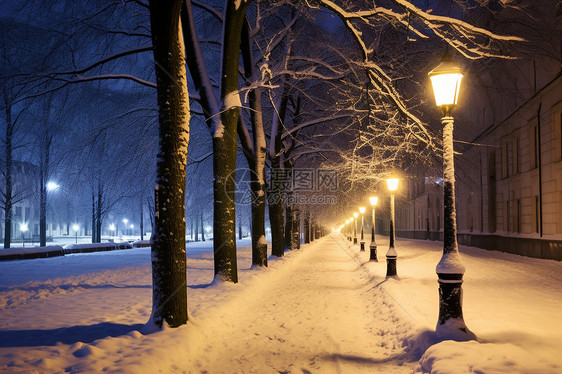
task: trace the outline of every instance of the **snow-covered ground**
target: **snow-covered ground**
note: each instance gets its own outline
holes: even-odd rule
[[[369,252],[361,252],[336,233],[279,259],[271,259],[268,269],[250,269],[249,240],[242,241],[239,251],[239,284],[211,284],[213,278],[212,243],[188,243],[188,298],[190,320],[187,326],[151,333],[145,328],[151,309],[150,248],[145,248],[0,263],[0,370],[7,372],[65,372],[182,373],[352,373],[356,372],[409,373],[417,371],[441,373],[562,373],[562,320],[559,315],[562,308],[562,263],[535,259],[460,246],[466,270],[464,286],[464,314],[467,325],[478,337],[478,342],[437,342],[433,334],[438,311],[437,279],[434,271],[441,254],[441,242],[397,239],[399,279],[385,279],[385,262],[368,262]],[[388,244],[387,237],[378,237],[379,258],[383,260]]]

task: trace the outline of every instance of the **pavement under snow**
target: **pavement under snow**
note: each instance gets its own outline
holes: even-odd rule
[[[188,301],[190,320],[186,326],[151,333],[145,326],[151,310],[150,248],[146,248],[0,263],[0,370],[7,372],[49,372],[200,373],[406,373],[417,372],[450,373],[556,373],[561,371],[562,322],[559,317],[562,306],[562,263],[462,247],[462,257],[467,270],[463,287],[465,322],[480,340],[467,342],[437,341],[433,333],[438,312],[437,278],[434,271],[441,254],[441,242],[397,240],[399,279],[385,279],[385,262],[368,262],[369,252],[361,252],[338,234],[333,234],[278,259],[270,258],[270,268],[251,269],[249,241],[243,241],[238,251],[240,284],[213,283],[212,243],[189,243],[188,248]],[[389,240],[378,238],[380,260],[384,258]]]

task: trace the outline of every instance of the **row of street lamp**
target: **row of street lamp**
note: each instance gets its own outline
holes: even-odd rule
[[[465,270],[458,251],[455,201],[454,176],[453,129],[454,120],[450,111],[457,105],[461,82],[463,76],[460,70],[453,62],[450,55],[446,52],[440,64],[428,74],[432,84],[436,104],[443,112],[442,122],[443,128],[443,175],[444,197],[443,255],[436,267],[439,287],[439,315],[436,330],[437,337],[459,340],[466,340],[475,339],[475,335],[468,329],[463,319],[462,306],[462,280]],[[391,194],[390,233],[390,244],[386,255],[387,263],[387,277],[396,277],[396,263],[397,253],[394,247],[395,241],[394,212],[394,193],[398,185],[398,178],[388,178],[387,184]],[[357,244],[356,231],[358,212],[352,217],[339,227],[340,232],[346,224],[348,234],[350,230],[349,225],[355,223],[353,242]],[[374,247],[376,261],[376,245],[374,241],[376,197],[372,197],[371,204],[373,208],[373,227],[371,248],[372,254]],[[366,208],[360,208],[363,223],[363,214]],[[363,241],[363,226],[360,233]],[[363,242],[360,249],[364,250]]]
[[[387,277],[397,276],[396,264],[397,254],[395,247],[394,202],[394,193],[398,188],[399,178],[393,174],[386,179],[387,186],[390,192],[390,203],[391,207],[390,222],[390,243],[389,248],[386,254],[387,266]],[[357,227],[359,214],[361,214],[360,251],[365,251],[364,230],[364,215],[366,211],[366,207],[359,207],[359,212],[354,212],[352,216],[339,228],[340,232],[345,227],[348,236],[347,237],[349,241],[353,241],[353,244],[357,244]],[[375,209],[379,200],[378,196],[371,196],[369,200],[372,210],[372,222],[370,250],[370,260],[374,261],[378,261],[377,256],[377,248],[375,236]],[[353,237],[351,237],[351,228],[353,228]]]

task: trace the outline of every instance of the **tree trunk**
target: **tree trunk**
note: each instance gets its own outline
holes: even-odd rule
[[[280,172],[280,161],[279,157],[271,158],[271,167],[270,184],[268,194],[269,215],[271,228],[272,242],[272,255],[279,257],[283,257],[285,248],[284,231],[284,224],[283,187],[284,181]]]
[[[303,223],[304,229],[304,243],[306,244],[310,243],[310,213],[307,211],[305,211],[304,214],[304,225]]]
[[[102,198],[103,198],[101,186],[98,183],[97,203],[96,210],[96,243],[101,243],[101,239],[102,219]]]
[[[14,125],[12,122],[11,109],[11,105],[6,105],[6,122],[5,145],[6,152],[5,161],[5,196],[4,207],[5,215],[4,248],[10,248],[11,244],[12,223],[13,193],[12,177],[13,167],[13,135]]]
[[[194,219],[195,223],[195,241],[198,242],[199,240],[199,221],[197,217]]]
[[[95,195],[95,191],[92,191],[92,227],[91,225],[92,230],[91,237],[92,237],[91,241],[92,243],[96,243],[96,206]]]
[[[144,217],[143,202],[143,198],[141,193],[140,200],[140,240],[143,241],[144,239]]]
[[[293,235],[292,240],[293,238],[292,248],[295,249],[300,249],[300,228],[301,224],[300,219],[300,211],[298,207],[298,206],[294,208],[293,212],[294,216],[293,223]]]
[[[242,240],[243,236],[242,227],[241,217],[240,215],[238,220],[239,222],[239,240]]]
[[[45,175],[45,166],[42,160],[41,162],[40,167],[40,212],[39,228],[40,234],[40,240],[39,247],[46,247],[46,219],[47,205],[46,201],[47,195]]]
[[[241,33],[248,1],[244,0],[227,0],[224,16],[221,82],[221,96],[223,108],[220,113],[221,123],[213,131],[214,203],[214,242],[215,278],[235,283],[238,281],[237,272],[235,218],[235,174],[238,138],[237,133],[237,128],[241,105],[239,93],[238,79]]]
[[[202,210],[200,214],[201,230],[201,240],[204,241],[205,241],[205,232],[203,218],[203,213]]]
[[[265,236],[265,176],[266,142],[263,124],[261,97],[261,89],[256,88],[249,91],[249,101],[253,140],[253,152],[245,141],[241,141],[242,146],[246,148],[244,153],[246,157],[251,171],[250,176],[252,228],[251,234],[252,238],[252,265],[257,266],[267,266],[267,242]],[[241,48],[244,65],[244,73],[247,85],[249,85],[258,79],[253,54],[248,22],[246,20],[243,27]]]
[[[157,167],[157,183],[155,203],[155,228],[152,238],[152,264],[153,298],[152,320],[158,327],[166,323],[173,328],[187,323],[187,295],[184,209],[185,195],[185,181],[189,132],[189,101],[187,87],[183,39],[180,22],[181,0],[149,0],[149,5],[157,87],[159,126],[159,149]]]
[[[293,231],[294,227],[293,220],[293,207],[290,203],[285,206],[285,216],[286,220],[285,225],[285,238],[286,248],[290,250],[294,249],[293,244]]]

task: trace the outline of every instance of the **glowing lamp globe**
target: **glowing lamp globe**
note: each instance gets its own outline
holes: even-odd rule
[[[354,213],[353,214],[354,218],[356,218],[360,215],[356,212]]]
[[[377,205],[378,201],[378,197],[374,196],[373,196],[369,198],[370,203],[373,207]]]
[[[349,219],[345,221],[345,224],[349,224],[350,220]]]
[[[436,105],[446,112],[452,107],[457,104],[461,83],[463,75],[458,67],[453,62],[450,56],[447,52],[443,57],[440,64],[428,74],[432,84]]]
[[[351,217],[350,220],[350,222],[353,222],[354,221],[354,217]]]
[[[366,210],[366,208],[364,207],[360,207],[359,210],[361,214],[364,214]]]
[[[398,187],[399,181],[399,179],[395,177],[391,177],[386,179],[388,189],[391,191],[396,191]]]

